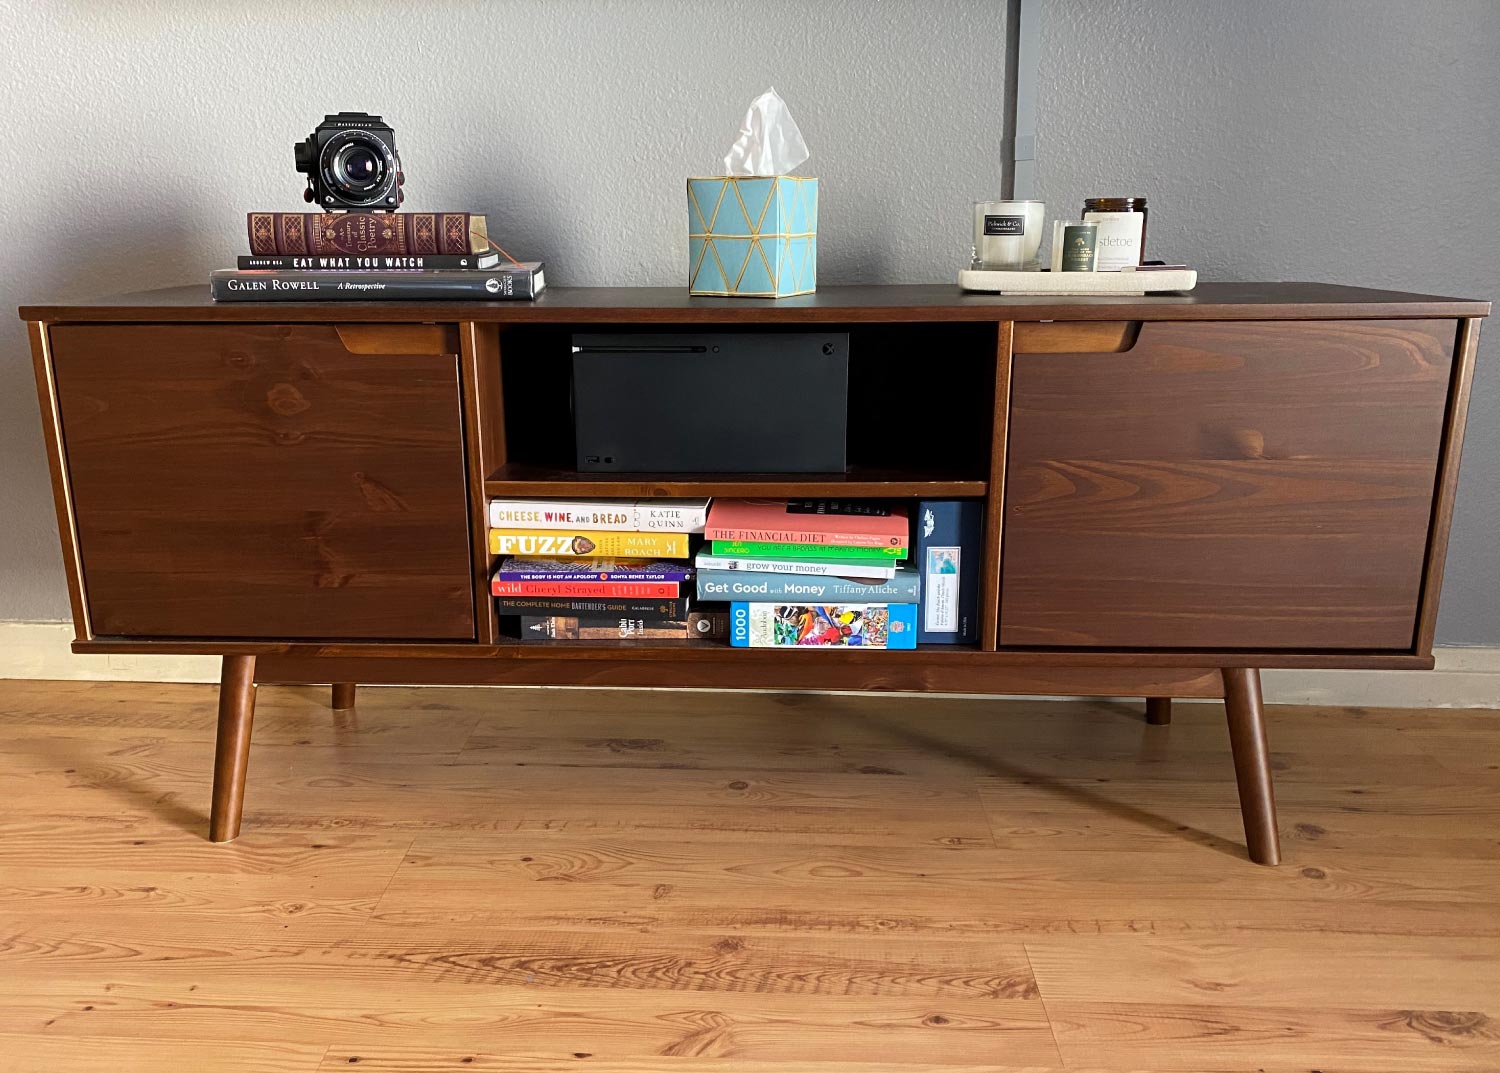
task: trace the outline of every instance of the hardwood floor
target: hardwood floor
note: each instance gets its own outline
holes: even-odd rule
[[[1268,708],[1285,858],[1276,870],[1245,859],[1223,711],[1217,704],[1178,703],[1171,726],[1147,727],[1142,704],[597,691],[360,688],[353,711],[329,711],[329,688],[260,688],[242,837],[224,846],[205,841],[216,705],[211,687],[0,681],[0,1071],[400,1071],[467,1070],[764,1073],[1171,1070],[1360,1073],[1500,1069],[1500,713]]]

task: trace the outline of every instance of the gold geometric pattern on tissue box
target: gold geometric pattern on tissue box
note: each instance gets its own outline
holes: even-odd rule
[[[688,179],[687,185],[689,217],[689,288],[692,295],[755,297],[784,297],[816,291],[816,251],[818,179],[799,176],[720,176]]]

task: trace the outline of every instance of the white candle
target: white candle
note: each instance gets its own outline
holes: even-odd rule
[[[992,269],[1037,269],[1039,251],[1045,217],[1045,203],[1038,201],[993,201],[976,203],[974,207],[974,256],[976,267]]]

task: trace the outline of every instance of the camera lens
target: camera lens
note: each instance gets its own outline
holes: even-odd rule
[[[385,145],[369,131],[341,131],[325,144],[322,151],[320,172],[327,190],[349,207],[379,203],[394,180],[393,158]]]
[[[344,176],[354,185],[363,186],[374,180],[379,175],[380,161],[376,154],[364,146],[357,146],[349,149],[340,162]]]
[[[366,142],[352,140],[339,148],[334,158],[332,171],[336,186],[349,191],[362,192],[381,182],[385,172],[382,154]]]

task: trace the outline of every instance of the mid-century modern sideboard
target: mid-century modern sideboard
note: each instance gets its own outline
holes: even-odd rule
[[[555,289],[534,303],[212,304],[203,286],[20,310],[30,332],[79,653],[209,653],[223,656],[210,838],[229,841],[239,830],[256,683],[334,683],[334,706],[352,705],[355,682],[801,688],[1146,696],[1152,722],[1166,722],[1172,697],[1223,697],[1250,857],[1277,863],[1278,833],[1259,682],[1260,667],[1428,668],[1483,302],[1314,284],[1206,284],[1185,296],[1083,299],[978,297],[944,286],[826,287],[813,296],[776,301],[690,298],[680,289]],[[964,497],[986,501],[980,641],[899,651],[742,650],[708,642],[522,642],[507,636],[489,597],[485,499],[496,496]],[[810,326],[850,333],[849,471],[831,474],[592,474],[574,468],[568,335],[576,326]]]

